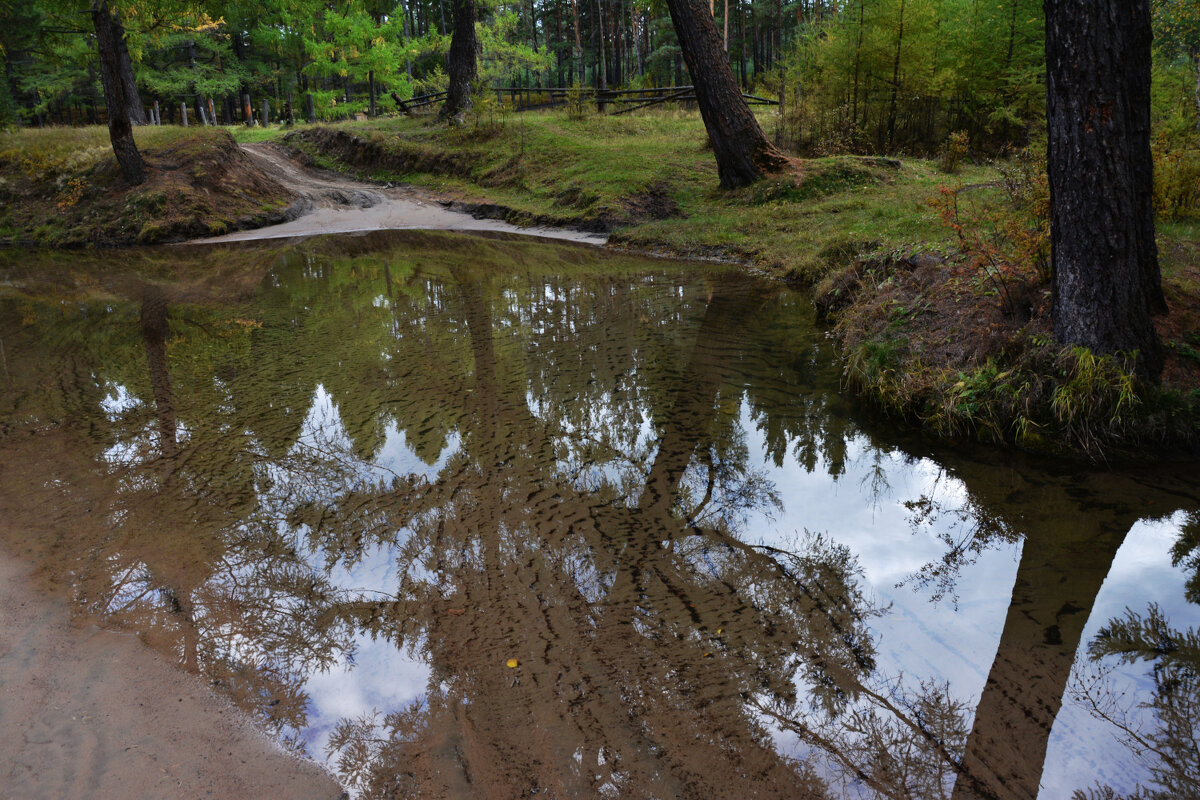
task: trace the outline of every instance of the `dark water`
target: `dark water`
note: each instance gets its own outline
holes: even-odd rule
[[[235,247],[41,257],[7,252],[0,263],[0,511],[5,550],[38,564],[48,590],[68,593],[77,614],[131,632],[220,688],[286,744],[327,762],[361,796],[719,798],[767,797],[1012,798],[1143,787],[1161,797],[1198,797],[1200,693],[1200,478],[1194,468],[1111,470],[1033,461],[984,449],[940,450],[868,421],[838,395],[838,366],[805,296],[719,267],[632,259],[572,245],[411,232]]]

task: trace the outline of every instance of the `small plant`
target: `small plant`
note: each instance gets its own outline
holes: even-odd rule
[[[56,196],[56,205],[58,209],[64,211],[75,206],[83,196],[87,187],[87,183],[85,179],[78,177],[59,179],[60,188]]]
[[[1097,356],[1085,347],[1074,346],[1066,348],[1059,354],[1058,363],[1063,377],[1054,390],[1051,405],[1053,415],[1085,452],[1099,452],[1103,443],[1124,433],[1132,420],[1134,410],[1140,403],[1131,358],[1109,355]]]
[[[587,93],[578,81],[567,90],[566,97],[566,105],[568,118],[574,121],[580,121],[589,117],[591,110],[591,104]]]
[[[939,170],[947,174],[957,174],[961,160],[967,155],[969,147],[969,138],[966,131],[958,131],[950,134],[945,141],[939,151]]]
[[[1172,148],[1166,137],[1160,135],[1156,140],[1152,149],[1154,166],[1154,185],[1153,200],[1156,215],[1161,219],[1182,219],[1200,216],[1200,150]]]
[[[468,116],[470,123],[470,138],[476,141],[487,141],[500,134],[505,128],[511,111],[500,105],[495,96],[481,80],[472,86],[472,101]]]
[[[1049,190],[1045,172],[1029,151],[1023,151],[1012,163],[1000,166],[1003,195],[999,202],[973,200],[965,188],[939,187],[939,195],[929,201],[942,220],[957,236],[960,250],[967,258],[965,271],[977,290],[998,298],[1002,309],[1010,316],[1029,311],[1031,289],[1037,285],[1047,282],[1050,276],[1049,245]]]

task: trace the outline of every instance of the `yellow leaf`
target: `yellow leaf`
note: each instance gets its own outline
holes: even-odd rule
[[[518,659],[514,658],[507,659],[506,666],[509,668],[516,668],[519,663]]]

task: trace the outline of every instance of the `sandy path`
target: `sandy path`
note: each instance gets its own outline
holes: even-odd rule
[[[468,214],[451,210],[412,187],[379,186],[357,182],[334,173],[305,169],[291,160],[283,150],[270,143],[242,144],[243,149],[269,175],[301,197],[310,210],[295,220],[261,229],[241,231],[216,237],[195,240],[190,244],[205,244],[387,229],[418,229],[476,231],[499,231],[603,245],[607,236],[557,228],[537,227],[524,228],[497,220],[475,218]]]
[[[195,677],[172,667],[133,636],[73,624],[65,601],[46,598],[20,563],[0,551],[0,800],[33,800],[67,798],[139,799],[144,798],[306,798],[332,800],[343,795],[340,786],[317,765],[292,757],[254,730],[227,700],[217,697]]]

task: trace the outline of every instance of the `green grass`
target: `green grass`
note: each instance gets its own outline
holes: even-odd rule
[[[692,255],[730,257],[808,282],[861,253],[939,248],[949,243],[948,233],[927,203],[940,184],[983,182],[995,177],[991,169],[967,166],[953,178],[936,171],[933,161],[906,160],[898,171],[850,156],[798,161],[798,175],[775,178],[736,192],[720,191],[714,160],[701,119],[696,112],[658,110],[619,116],[592,115],[573,120],[563,111],[508,113],[486,106],[473,122],[457,130],[433,122],[432,115],[343,123],[330,126],[370,141],[406,167],[361,163],[352,167],[310,147],[308,151],[318,165],[351,171],[367,179],[409,183],[467,201],[492,203],[513,210],[514,217],[593,227],[603,223],[614,229],[614,245]],[[26,129],[0,134],[0,169],[44,180],[81,174],[111,155],[106,127]],[[165,126],[137,128],[135,134],[140,148],[151,150],[203,147],[211,128]],[[317,126],[224,127],[240,142],[276,140],[295,130],[303,135]],[[764,129],[771,130],[773,110],[761,113]]]
[[[238,143],[248,143],[277,140],[291,130],[301,130],[311,126],[300,124],[290,127],[275,123],[262,127],[258,126],[250,127],[243,125],[220,126],[225,130],[231,133]]]
[[[36,179],[50,175],[83,173],[103,160],[112,159],[112,149],[107,128],[103,126],[77,127],[22,128],[0,132],[0,169],[15,167],[31,178]],[[168,148],[189,137],[195,137],[199,129],[174,126],[146,126],[133,129],[139,150]]]
[[[661,111],[619,116],[592,116],[573,121],[562,110],[503,115],[484,112],[477,123],[454,129],[433,123],[428,116],[331,125],[378,146],[408,166],[393,170],[365,164],[347,168],[365,178],[406,182],[465,199],[498,204],[530,217],[587,225],[603,218],[617,221],[614,244],[684,254],[730,256],[807,282],[817,279],[835,262],[863,251],[928,249],[949,242],[948,233],[927,203],[940,184],[982,182],[995,177],[991,169],[968,165],[954,178],[937,172],[932,161],[906,160],[898,171],[855,156],[799,161],[800,174],[772,179],[736,192],[720,191],[714,158],[698,113]],[[658,220],[646,212],[647,194],[668,197],[679,210]],[[321,166],[339,166],[329,156],[301,143]],[[437,158],[445,154],[456,157],[454,167]],[[770,130],[768,112],[763,114],[764,128]]]

